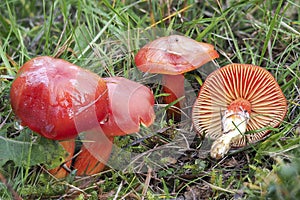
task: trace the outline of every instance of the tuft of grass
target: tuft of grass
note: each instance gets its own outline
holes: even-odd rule
[[[48,174],[42,165],[28,167],[17,167],[11,161],[0,167],[0,173],[4,178],[0,186],[0,199],[10,199],[17,196],[27,199],[60,199],[64,198],[81,199],[194,199],[259,199],[263,198],[280,199],[288,198],[295,199],[300,198],[297,183],[299,177],[300,103],[300,32],[300,1],[268,1],[256,0],[228,1],[194,1],[190,0],[176,1],[155,1],[151,0],[127,1],[104,1],[69,0],[38,1],[4,0],[0,4],[0,134],[10,138],[17,134],[35,134],[27,130],[19,130],[10,105],[9,94],[10,86],[19,68],[29,59],[41,55],[48,55],[62,58],[94,72],[103,77],[112,76],[122,76],[143,83],[153,90],[156,100],[157,119],[154,125],[148,129],[144,128],[137,134],[115,138],[115,144],[118,148],[112,156],[109,166],[127,166],[123,169],[108,167],[101,173],[88,177],[75,177],[75,172],[63,180],[58,180]],[[271,132],[270,137],[263,141],[245,148],[233,151],[219,162],[208,157],[209,142],[197,136],[192,128],[190,116],[191,108],[201,85],[210,72],[232,62],[257,64],[269,70],[275,77],[288,101],[288,113],[282,124]],[[191,86],[187,94],[186,108],[182,109],[187,116],[180,125],[165,122],[165,111],[161,101],[162,95],[158,77],[143,74],[136,69],[134,63],[134,56],[139,49],[149,41],[172,33],[177,33],[188,36],[197,40],[213,44],[221,55],[214,64],[210,63],[197,70],[186,75],[187,83]],[[126,148],[125,157],[118,157],[118,152]],[[128,159],[133,155],[137,157],[132,160]]]

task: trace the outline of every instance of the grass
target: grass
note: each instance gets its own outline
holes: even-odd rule
[[[6,0],[0,3],[0,129],[0,134],[11,138],[15,134],[27,134],[34,136],[29,130],[19,130],[10,106],[9,89],[18,69],[28,60],[39,55],[49,55],[59,57],[95,72],[101,76],[121,76],[146,84],[153,89],[156,98],[157,120],[151,129],[143,129],[140,133],[115,139],[116,145],[127,150],[123,156],[135,155],[139,157],[129,163],[112,155],[110,163],[113,167],[91,177],[77,178],[72,174],[64,180],[57,180],[46,173],[42,164],[31,166],[28,160],[31,156],[24,157],[25,165],[20,167],[9,161],[1,167],[0,200],[21,197],[25,199],[61,199],[65,198],[82,199],[173,199],[257,199],[300,199],[300,188],[297,183],[299,176],[299,160],[300,134],[299,130],[300,78],[300,41],[300,1],[263,1],[259,0],[241,1],[193,1],[189,0],[179,1],[96,1],[76,0],[30,1]],[[288,112],[282,124],[271,132],[271,136],[260,143],[232,152],[219,162],[211,159],[206,155],[209,148],[206,141],[200,139],[191,127],[190,110],[202,82],[211,71],[232,62],[256,64],[268,69],[278,82],[288,101]],[[166,125],[164,111],[160,102],[161,93],[156,80],[143,75],[135,68],[133,59],[138,49],[155,36],[167,35],[172,32],[178,32],[197,40],[213,44],[221,55],[214,64],[210,63],[195,72],[186,75],[191,87],[187,92],[189,98],[185,109],[187,117],[179,127],[172,124]],[[183,144],[186,139],[189,143],[189,149]],[[126,164],[126,168],[119,168]]]

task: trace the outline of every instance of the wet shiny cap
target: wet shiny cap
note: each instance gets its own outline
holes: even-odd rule
[[[149,43],[140,49],[135,57],[135,61],[137,68],[143,72],[176,75],[181,74],[195,69],[214,59],[219,57],[218,53],[214,49],[212,45],[206,43],[198,42],[190,38],[184,36],[176,35],[170,35],[172,36],[162,37],[157,39]]]
[[[107,87],[104,81],[97,75],[87,70],[81,68],[64,60],[46,56],[42,56],[30,60],[21,67],[16,78],[12,84],[10,94],[12,108],[17,117],[21,120],[22,125],[26,126],[45,137],[52,139],[59,140],[68,139],[76,137],[78,133],[89,129],[98,126],[99,122],[105,118],[108,114],[108,96]]]

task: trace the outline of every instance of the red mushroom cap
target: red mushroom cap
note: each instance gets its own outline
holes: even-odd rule
[[[153,110],[154,102],[154,97],[152,92],[147,87],[133,81],[120,77],[112,77],[108,78],[104,78],[107,84],[109,94],[110,110],[108,121],[100,125],[106,135],[111,136],[116,136],[125,135],[131,133],[138,132],[140,128],[140,124],[144,124],[146,126],[150,126],[154,121],[155,117],[154,108]]]
[[[231,110],[235,113],[235,110],[244,110],[251,116],[247,124],[247,131],[256,130],[267,127],[276,127],[283,119],[287,110],[287,101],[274,77],[266,70],[258,66],[247,64],[230,64],[215,71],[208,76],[200,90],[199,95],[193,107],[193,122],[194,126],[199,133],[211,138],[216,139],[222,136],[222,116],[226,110]],[[248,134],[237,141],[233,142],[232,147],[240,147],[246,145],[247,142],[254,143],[266,137],[269,132],[268,130],[261,130],[263,131]]]
[[[42,56],[33,59],[25,63],[18,72],[17,77],[12,84],[10,94],[12,107],[16,115],[21,121],[23,125],[27,126],[34,131],[48,138],[58,140],[68,139],[76,137],[79,132],[89,129],[96,125],[106,117],[108,113],[108,94],[105,82],[99,77],[93,73],[61,59],[57,59],[46,56]]]
[[[205,43],[198,42],[194,40],[184,36],[176,35],[171,35],[171,36],[159,38],[149,43],[140,49],[135,58],[135,62],[137,66],[140,70],[144,72],[164,74],[176,75],[184,73],[193,70],[214,59],[219,57],[218,53],[214,49],[212,45]]]

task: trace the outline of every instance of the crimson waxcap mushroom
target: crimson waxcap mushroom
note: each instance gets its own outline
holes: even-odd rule
[[[109,103],[109,112],[107,121],[100,123],[101,130],[97,129],[91,130],[86,133],[84,137],[83,146],[80,153],[76,158],[73,166],[77,171],[78,176],[94,174],[102,171],[110,156],[113,144],[113,136],[121,136],[137,132],[140,130],[140,125],[149,126],[153,123],[155,118],[154,105],[154,96],[150,89],[143,85],[122,77],[110,77],[108,78],[104,78],[108,89]]]
[[[247,64],[230,64],[215,71],[208,76],[200,90],[199,95],[194,105],[192,116],[194,127],[201,134],[216,140],[212,143],[211,152],[211,156],[217,159],[222,158],[232,147],[236,148],[244,146],[248,143],[254,143],[267,137],[269,132],[266,127],[274,127],[278,126],[285,116],[287,109],[287,103],[286,99],[274,77],[266,70],[258,66]],[[258,131],[245,135],[245,131],[258,130]]]
[[[41,56],[30,60],[21,67],[11,87],[10,94],[12,108],[16,115],[21,121],[22,125],[27,126],[32,130],[50,139],[61,140],[75,138],[79,132],[92,128],[100,122],[105,119],[108,113],[108,96],[107,87],[104,80],[95,74],[79,67],[62,59],[58,59],[47,56]]]
[[[184,36],[178,35],[170,35],[172,36],[162,37],[157,39],[147,44],[141,48],[135,57],[135,62],[138,68],[139,69],[144,72],[153,73],[172,75],[178,75],[195,69],[214,59],[219,57],[218,53],[214,49],[212,45],[206,43],[198,42],[190,38]]]
[[[147,44],[139,50],[135,57],[135,61],[137,68],[143,72],[150,73],[154,73],[163,74],[163,91],[166,93],[171,94],[163,99],[165,103],[169,104],[175,101],[179,98],[184,96],[184,78],[183,73],[196,69],[208,62],[214,59],[219,57],[219,55],[212,45],[206,43],[198,42],[190,38],[184,36],[176,35],[170,35],[172,36],[162,37],[157,39]],[[180,102],[174,105],[180,109]]]
[[[154,98],[153,94],[150,89],[143,85],[133,81],[127,79],[122,77],[110,77],[105,79],[108,88],[109,98],[109,111],[108,120],[104,123],[100,124],[103,131],[107,136],[119,136],[128,134],[138,132],[141,124],[148,127],[153,123],[155,119],[154,104]]]

